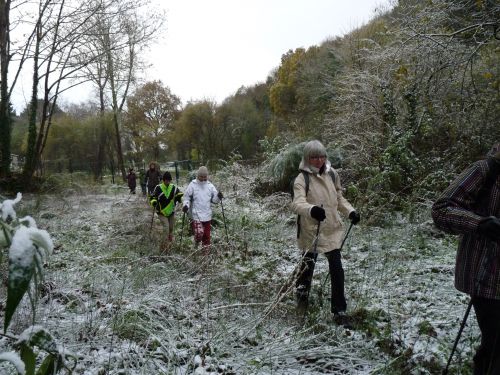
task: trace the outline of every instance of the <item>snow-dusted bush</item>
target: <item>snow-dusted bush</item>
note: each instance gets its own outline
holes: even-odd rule
[[[37,374],[52,374],[68,367],[65,360],[70,357],[58,345],[56,341],[46,329],[40,326],[34,325],[26,329],[18,336],[8,330],[11,322],[25,295],[29,298],[32,308],[32,320],[35,320],[36,293],[43,278],[44,265],[48,256],[53,251],[53,242],[47,231],[38,229],[35,220],[29,216],[18,218],[14,207],[22,200],[22,193],[17,193],[16,199],[7,199],[0,203],[0,264],[3,264],[3,254],[8,255],[7,299],[4,305],[5,309],[3,331],[2,336],[10,341],[9,346],[16,350],[0,353],[0,370],[6,366],[13,366],[17,374],[35,374],[37,357],[43,357],[41,363],[38,367]]]
[[[288,144],[284,145],[282,149],[275,153],[267,153],[268,160],[264,163],[264,175],[257,181],[256,192],[262,195],[268,195],[278,191],[282,191],[289,192],[291,186],[291,181],[297,176],[299,165],[303,155],[303,151],[304,147],[307,142],[299,142],[301,143]],[[342,163],[342,158],[339,150],[334,148],[330,145],[326,145],[328,158],[334,168],[339,168]]]

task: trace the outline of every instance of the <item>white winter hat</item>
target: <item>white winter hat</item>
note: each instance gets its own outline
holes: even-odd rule
[[[204,166],[200,166],[197,172],[197,177],[207,177],[208,175],[208,169]]]

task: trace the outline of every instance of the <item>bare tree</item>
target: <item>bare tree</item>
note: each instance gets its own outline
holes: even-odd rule
[[[34,33],[30,33],[25,42],[20,44],[20,47],[14,47],[11,38],[11,31],[24,22],[22,11],[20,11],[27,2],[19,0],[13,8],[10,0],[0,0],[0,140],[0,176],[5,176],[10,173],[11,141],[11,120],[10,99],[23,65],[27,58],[27,52]],[[9,86],[9,71],[13,60],[17,61],[17,66],[14,72],[13,78]],[[17,17],[12,18],[12,10],[16,10]]]
[[[92,64],[87,67],[88,77],[95,84],[100,102],[100,106],[102,113],[108,108],[112,110],[115,133],[115,142],[118,166],[124,179],[126,175],[123,158],[122,141],[122,115],[131,86],[136,82],[138,69],[142,66],[141,52],[148,48],[163,26],[163,20],[162,13],[149,8],[150,2],[139,3],[130,0],[124,1],[108,0],[102,10],[103,11],[96,14],[94,37],[91,42],[92,48],[88,53],[95,54],[96,58]],[[104,145],[100,144],[99,150],[104,149]]]
[[[34,62],[33,68],[32,97],[30,105],[28,148],[24,173],[27,178],[32,175],[41,159],[48,135],[59,95],[63,92],[83,82],[80,73],[84,66],[91,62],[91,57],[82,58],[88,37],[90,17],[100,8],[89,2],[73,2],[66,0],[55,2],[48,1],[40,2],[38,19],[35,28],[32,57]],[[42,107],[39,120],[36,118],[38,98],[38,89],[41,84],[43,91]]]

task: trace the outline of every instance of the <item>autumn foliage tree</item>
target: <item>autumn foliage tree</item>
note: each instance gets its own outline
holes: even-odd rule
[[[326,47],[311,46],[306,50],[302,48],[291,50],[282,56],[281,63],[274,76],[269,91],[270,104],[275,116],[274,125],[278,124],[278,131],[290,131],[301,137],[319,136],[320,131],[317,126],[322,125],[324,115],[334,94],[325,83],[330,79],[334,78],[340,65],[334,53]]]
[[[229,97],[217,108],[216,115],[216,121],[220,130],[220,145],[217,151],[217,155],[221,158],[231,153],[237,153],[245,159],[253,158],[258,152],[256,146],[259,140],[263,139],[265,136],[272,117],[269,100],[268,89],[267,84],[262,83],[249,87],[242,87],[233,95]]]
[[[220,129],[215,120],[215,114],[217,106],[213,101],[206,100],[195,102],[191,102],[186,105],[174,126],[174,130],[169,137],[169,143],[172,148],[177,150],[177,155],[179,159],[190,159],[206,161],[214,155],[213,151],[216,150],[220,140]]]
[[[340,74],[325,81],[325,86],[331,89],[333,99],[330,103],[324,126],[327,140],[340,146],[349,161],[355,177],[359,199],[370,207],[384,206],[402,209],[410,207],[415,200],[424,200],[432,197],[446,186],[453,173],[464,168],[472,160],[483,157],[493,141],[500,139],[499,115],[498,66],[498,24],[500,9],[498,2],[482,1],[475,2],[442,0],[424,4],[418,1],[407,0],[398,2],[396,7],[341,39],[329,41],[321,47],[333,50],[342,66]]]
[[[171,90],[160,81],[152,81],[146,83],[138,88],[127,100],[127,112],[124,125],[126,131],[130,137],[133,150],[137,154],[140,159],[145,159],[160,160],[167,150],[167,142],[169,133],[174,132],[174,123],[179,116],[181,108],[181,103],[179,98],[171,92]]]

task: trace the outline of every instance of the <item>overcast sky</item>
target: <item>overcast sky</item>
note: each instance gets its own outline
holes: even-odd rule
[[[270,72],[280,64],[281,56],[290,49],[318,45],[329,37],[340,36],[365,23],[373,17],[375,8],[381,6],[387,6],[389,0],[210,0],[164,0],[159,2],[167,11],[167,32],[161,46],[154,48],[151,53],[153,66],[145,77],[149,80],[159,79],[181,98],[184,104],[189,100],[196,100],[204,98],[213,99],[220,103],[223,99],[232,94],[243,85],[248,86],[265,80]]]
[[[160,80],[186,104],[188,100],[212,99],[219,103],[243,85],[248,86],[264,81],[272,70],[279,66],[281,56],[289,50],[319,44],[328,38],[343,35],[373,18],[376,7],[387,7],[391,0],[205,0],[154,0],[158,7],[166,9],[166,34],[153,46],[149,55],[152,66],[144,74],[145,80]],[[89,93],[78,89],[64,95],[65,100],[76,102],[89,100]],[[14,97],[16,111],[24,108],[25,97],[29,98],[29,90]]]

